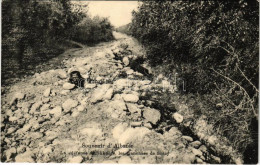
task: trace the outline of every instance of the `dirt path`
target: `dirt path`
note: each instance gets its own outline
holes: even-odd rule
[[[117,41],[102,44],[91,48],[87,47],[71,52],[70,57],[65,59],[63,68],[43,72],[25,80],[15,84],[2,95],[1,136],[1,162],[40,162],[44,163],[51,162],[90,163],[200,163],[220,163],[221,159],[211,154],[208,149],[202,142],[179,129],[178,124],[182,122],[183,116],[177,113],[169,115],[174,117],[168,118],[159,110],[149,106],[149,100],[144,100],[146,91],[152,88],[171,88],[165,84],[152,82],[145,74],[146,70],[142,73],[135,71],[131,62],[137,59],[142,53],[142,48],[131,38],[116,33]],[[80,71],[83,77],[92,81],[85,84],[84,89],[71,89],[67,83],[68,73],[74,70]],[[172,87],[170,91],[175,92]]]

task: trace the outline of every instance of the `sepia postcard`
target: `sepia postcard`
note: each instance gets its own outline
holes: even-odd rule
[[[91,164],[95,163],[114,164],[258,164],[258,148],[259,50],[259,2],[243,0],[235,1],[115,1],[56,0],[1,0],[1,7],[1,163],[78,163]]]

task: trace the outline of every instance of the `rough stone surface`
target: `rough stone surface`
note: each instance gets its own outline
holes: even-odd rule
[[[74,88],[75,86],[75,84],[73,84],[66,82],[68,83],[64,83],[63,85],[63,89],[68,90],[70,90]]]
[[[145,108],[143,112],[143,116],[145,119],[153,124],[155,124],[159,121],[161,117],[161,113],[157,110],[150,108]]]
[[[70,110],[78,105],[78,101],[72,99],[68,99],[62,104],[62,108],[67,112],[70,111]]]
[[[181,123],[183,120],[183,116],[180,114],[176,112],[176,113],[173,114],[173,117],[177,123]]]

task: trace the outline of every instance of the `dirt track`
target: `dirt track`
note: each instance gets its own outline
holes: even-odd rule
[[[178,126],[183,120],[183,116],[178,113],[169,114],[170,118],[165,118],[161,111],[149,106],[149,100],[144,100],[147,90],[153,89],[175,91],[175,87],[162,81],[151,81],[145,73],[148,69],[142,73],[133,70],[130,63],[142,55],[142,48],[131,38],[116,33],[116,41],[101,44],[94,47],[86,47],[70,52],[70,58],[65,58],[63,68],[37,73],[31,77],[15,84],[2,95],[1,138],[2,155],[0,159],[4,162],[40,162],[44,163],[51,162],[90,163],[183,163],[187,164],[194,163],[220,163],[221,159],[209,153],[208,148],[200,141],[180,130]],[[92,80],[82,89],[70,89],[69,85],[64,85],[68,80],[68,73],[74,70],[80,71],[83,77]]]

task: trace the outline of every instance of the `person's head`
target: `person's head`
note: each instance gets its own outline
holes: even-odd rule
[[[82,78],[82,77],[79,71],[74,71],[70,73],[70,79],[74,81],[76,81]]]

